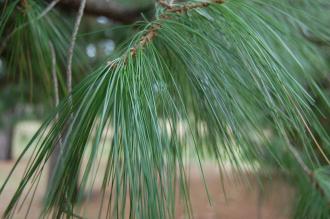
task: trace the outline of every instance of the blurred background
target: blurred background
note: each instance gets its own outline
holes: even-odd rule
[[[18,30],[19,34],[15,34],[12,38],[6,39],[13,29],[26,21],[25,15],[17,9],[17,15],[8,19],[6,26],[2,31],[0,40],[1,44],[0,53],[0,185],[4,182],[15,162],[30,140],[55,106],[53,87],[50,70],[47,64],[51,60],[51,56],[43,56],[43,47],[39,41],[42,36],[33,36],[34,32],[27,30]],[[239,172],[228,163],[224,172],[225,178],[219,176],[216,164],[211,158],[205,162],[204,173],[211,198],[211,202],[207,197],[198,164],[192,160],[187,169],[190,181],[189,185],[195,218],[205,219],[210,218],[246,219],[259,218],[280,219],[291,218],[297,190],[284,174],[274,171],[274,174],[263,174],[261,170],[256,177],[255,168],[249,168],[249,163]],[[138,21],[153,19],[154,9],[154,2],[150,0],[88,0],[77,38],[77,44],[74,51],[73,68],[73,84],[75,85],[105,61],[116,58],[138,29]],[[68,45],[66,39],[70,36],[80,2],[79,0],[61,0],[49,15],[54,18],[44,21],[61,28],[61,32],[53,33],[54,30],[46,30],[51,34],[63,35],[63,42],[55,42],[53,46],[60,52],[66,53]],[[25,156],[19,164],[18,170],[14,174],[12,182],[0,197],[0,215],[2,214],[16,188],[18,182],[25,169],[29,156]],[[29,218],[38,218],[49,179],[48,173],[44,171],[41,184],[42,188],[37,190],[35,203],[31,207]],[[90,218],[97,214],[101,182],[96,181],[95,189],[88,200],[81,200],[81,204]],[[65,97],[67,93],[64,76],[66,60],[58,58],[57,72],[59,84],[59,99]],[[316,46],[320,48],[330,65],[329,46],[315,39],[311,39]],[[330,77],[319,78],[319,83],[325,94],[330,96]],[[329,114],[329,110],[320,97],[316,97],[319,108]],[[321,122],[329,133],[330,129],[329,119],[320,116]],[[177,218],[187,218],[179,201],[178,206]],[[52,1],[44,0],[42,8],[34,8],[33,13],[38,14]],[[0,10],[4,10],[8,1],[0,0]],[[19,44],[15,43],[15,36],[20,34],[23,41]],[[25,211],[22,211],[16,218],[25,218]],[[243,173],[246,177],[246,181],[237,180]],[[103,160],[100,168],[105,168],[106,160]],[[50,165],[49,169],[55,168]]]

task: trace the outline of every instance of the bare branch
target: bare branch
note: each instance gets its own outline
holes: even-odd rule
[[[170,9],[171,7],[172,6],[163,0],[157,0],[157,1],[159,4],[160,5],[165,8]]]
[[[50,164],[49,163],[48,181],[49,179],[47,191],[48,189],[49,191],[51,184],[52,180],[54,176],[55,170],[57,168],[55,168],[58,162],[61,151],[62,145],[63,145],[62,138],[61,136],[58,136],[56,143],[55,141],[55,146],[49,160]],[[51,52],[52,64],[52,68],[51,70],[53,82],[54,92],[54,96],[55,106],[57,107],[59,104],[60,99],[59,98],[59,91],[58,80],[56,72],[56,55],[55,50],[53,45],[50,41],[49,43],[50,51]],[[56,118],[57,123],[59,120],[59,116],[57,112],[55,119]]]
[[[49,41],[50,53],[51,51],[52,65],[52,70],[51,70],[53,82],[54,92],[54,96],[55,106],[57,107],[59,104],[59,93],[58,80],[56,70],[56,55],[53,44],[50,42]]]
[[[126,7],[119,4],[114,3],[114,1],[110,0],[87,0],[85,9],[84,13],[90,15],[99,16],[103,16],[107,17],[112,20],[125,24],[130,24],[136,21],[141,19],[141,14],[147,14],[154,9],[154,4],[150,4],[142,6],[132,7]],[[78,10],[80,4],[80,0],[63,0],[58,5],[64,10]]]
[[[54,97],[55,107],[57,107],[58,106],[60,102],[59,93],[59,88],[57,75],[56,68],[56,55],[54,47],[52,43],[53,42],[49,42],[49,44],[51,55],[52,63],[51,68],[52,66],[51,72],[53,81],[54,93]],[[61,146],[62,142],[62,139],[63,138],[59,137],[59,143]],[[56,120],[58,120],[59,116],[60,115],[56,114]]]
[[[67,90],[69,95],[71,94],[72,90],[72,63],[73,53],[75,45],[77,35],[81,21],[84,11],[86,4],[86,0],[81,0],[80,8],[79,9],[74,28],[71,39],[70,46],[68,52],[68,60],[66,72],[67,80]]]

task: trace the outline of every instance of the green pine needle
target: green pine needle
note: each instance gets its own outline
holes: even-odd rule
[[[103,177],[102,189],[103,197],[99,216],[114,218],[126,218],[125,209],[129,209],[129,218],[173,218],[175,209],[174,203],[177,195],[181,195],[190,216],[192,211],[190,205],[184,161],[187,151],[193,153],[202,167],[202,158],[210,156],[214,157],[220,165],[227,159],[237,168],[242,168],[243,161],[264,162],[264,148],[256,142],[254,136],[270,142],[263,129],[270,128],[283,142],[282,149],[291,138],[304,155],[306,164],[313,170],[329,160],[330,148],[328,134],[323,131],[313,111],[314,99],[304,88],[306,84],[316,86],[315,76],[309,72],[317,66],[320,70],[325,63],[315,46],[299,33],[301,26],[324,40],[328,40],[327,29],[323,25],[314,26],[314,20],[308,20],[313,14],[305,16],[301,12],[305,7],[316,4],[321,11],[321,4],[330,4],[325,1],[303,1],[306,5],[295,5],[289,1],[229,0],[223,4],[212,4],[207,7],[195,8],[182,13],[172,13],[165,10],[155,21],[145,24],[131,43],[133,50],[129,49],[119,58],[99,68],[76,87],[69,99],[65,100],[44,124],[27,147],[21,158],[28,149],[35,148],[31,161],[13,198],[6,211],[8,216],[14,213],[19,199],[31,180],[38,179],[60,136],[64,139],[60,161],[42,214],[50,217],[80,215],[79,210],[73,205],[77,195],[76,186],[78,182],[80,193],[92,186],[95,178]],[[97,168],[100,155],[107,156],[106,170],[102,171]],[[317,178],[327,192],[329,186],[321,172],[317,171]],[[295,170],[307,178],[301,168],[297,165]],[[108,208],[107,215],[101,215],[102,208]],[[84,156],[88,159],[87,165],[82,163]],[[104,135],[108,136],[109,141],[102,140]],[[325,207],[319,215],[329,211]],[[145,44],[141,42],[150,36]],[[105,195],[108,190],[111,195]]]

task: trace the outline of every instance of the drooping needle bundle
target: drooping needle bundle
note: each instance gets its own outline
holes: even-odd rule
[[[306,38],[306,33],[328,43],[330,39],[329,30],[316,21],[317,9],[322,11],[322,4],[330,6],[327,1],[297,1],[220,0],[211,2],[197,2],[177,4],[160,9],[154,21],[144,24],[122,56],[105,64],[90,75],[75,88],[71,96],[72,101],[64,101],[37,133],[27,148],[35,147],[32,160],[6,213],[11,215],[28,182],[39,177],[61,134],[64,146],[52,187],[49,192],[44,214],[53,216],[77,214],[73,205],[77,182],[82,193],[98,177],[102,177],[102,208],[108,208],[107,217],[124,218],[127,207],[132,218],[174,218],[176,195],[180,194],[185,201],[187,210],[191,211],[185,171],[184,159],[187,153],[193,153],[201,164],[204,157],[211,156],[221,163],[227,159],[238,169],[242,161],[265,163],[264,155],[271,141],[265,130],[272,130],[272,136],[277,136],[283,144],[277,146],[286,151],[296,164],[295,168],[314,192],[323,207],[319,213],[319,219],[328,213],[329,183],[324,183],[324,167],[329,164],[330,147],[328,134],[324,132],[313,110],[314,105],[313,94],[319,92],[315,78],[324,75],[325,62],[318,48]],[[106,169],[101,171],[98,167],[100,154],[107,157]],[[303,9],[315,7],[309,14],[303,14]],[[306,92],[306,85],[311,86],[314,93]],[[87,164],[82,162],[84,157],[88,159]],[[104,142],[104,135],[110,139]],[[256,137],[264,142],[255,141]],[[303,158],[296,154],[298,150]]]

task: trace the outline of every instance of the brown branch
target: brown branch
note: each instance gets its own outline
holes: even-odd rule
[[[125,7],[119,4],[115,4],[113,0],[107,1],[109,0],[87,0],[86,7],[84,13],[88,15],[97,16],[104,16],[114,21],[119,22],[125,24],[131,24],[142,18],[141,14],[147,14],[154,9],[154,4],[150,4],[140,7]],[[80,4],[80,0],[63,0],[59,3],[59,7],[64,10],[69,10],[73,11],[78,10]]]
[[[190,10],[199,8],[203,8],[207,7],[212,4],[220,4],[224,3],[224,0],[214,0],[210,2],[189,3],[178,6],[171,6],[166,4],[167,9],[166,7],[165,13],[161,15],[161,18],[166,19],[170,19],[170,15],[166,13],[176,13],[183,14]],[[149,29],[144,36],[141,37],[139,44],[132,48],[131,50],[131,54],[132,56],[136,55],[136,53],[137,49],[143,47],[153,40],[156,36],[157,35],[157,31],[161,28],[161,24],[158,24],[154,23],[156,24],[151,25]],[[160,3],[162,2],[161,0]]]
[[[174,13],[181,13],[181,14],[193,9],[208,7],[211,4],[215,4],[213,3],[219,4],[223,4],[224,2],[224,0],[212,0],[214,1],[207,2],[189,3],[185,4],[181,6],[172,7],[168,9],[167,8],[167,12]]]
[[[130,49],[130,54],[131,56],[135,56],[138,48],[140,48],[144,47],[155,38],[157,34],[157,30],[161,28],[161,25],[159,24],[152,24],[148,30],[147,30],[146,34],[142,36],[138,44]]]
[[[204,8],[209,6],[212,4],[223,4],[225,0],[212,0],[214,1],[207,2],[189,3],[181,5],[175,6],[171,6],[167,5],[165,12],[160,16],[160,18],[165,19],[171,19],[170,14],[172,13],[183,14],[190,10],[196,9],[199,8]],[[135,56],[138,49],[144,47],[156,37],[157,33],[157,31],[161,28],[161,24],[157,23],[154,23],[154,24],[150,26],[146,32],[141,38],[138,44],[131,48],[130,50],[130,54],[131,56]],[[116,64],[113,63],[113,61],[109,61],[108,64],[109,66],[116,67]],[[127,54],[124,59],[127,60]]]
[[[165,8],[170,9],[171,7],[171,5],[167,3],[163,0],[158,0],[158,2],[157,0],[158,4]]]

